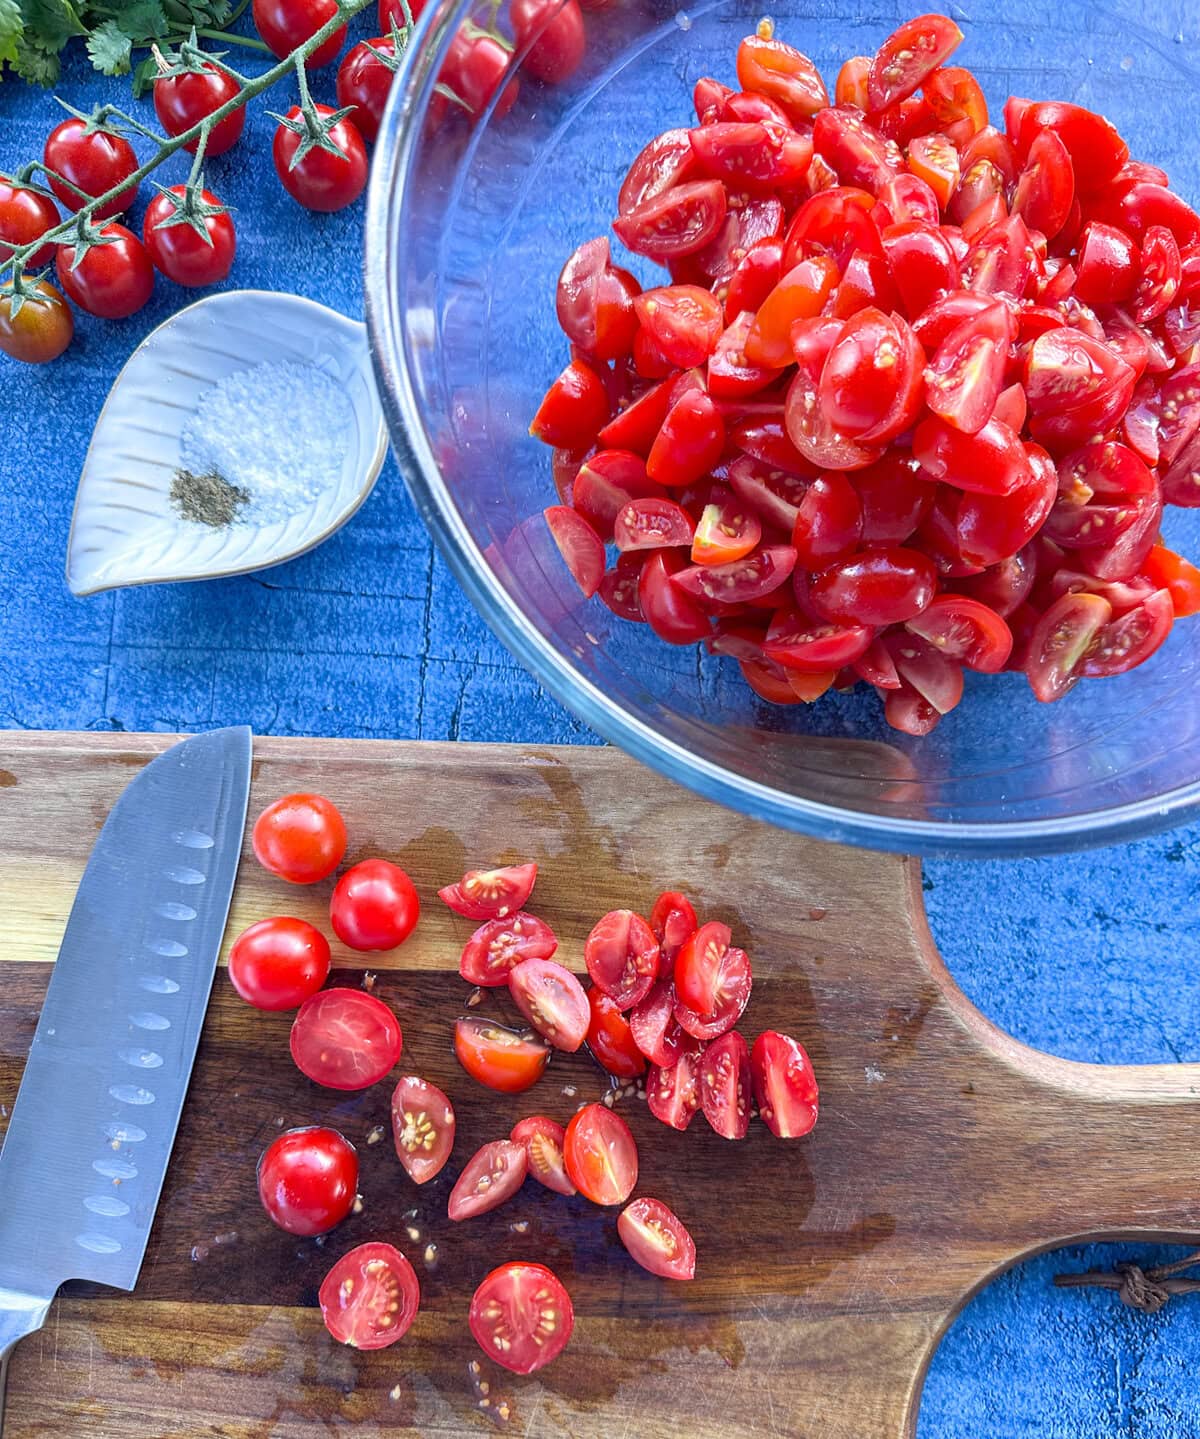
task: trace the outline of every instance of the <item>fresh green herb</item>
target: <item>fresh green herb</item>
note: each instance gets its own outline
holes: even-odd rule
[[[10,72],[32,83],[50,87],[58,80],[61,53],[72,40],[82,40],[95,69],[108,76],[125,75],[134,67],[134,52],[157,42],[177,43],[193,31],[203,38],[216,38],[226,32],[245,10],[250,0],[239,0],[235,6],[228,0],[0,0],[0,78]],[[151,70],[144,59],[138,63],[135,85],[143,91]],[[243,37],[226,37],[262,49],[261,42]]]

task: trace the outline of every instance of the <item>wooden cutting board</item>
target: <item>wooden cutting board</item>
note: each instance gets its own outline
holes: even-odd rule
[[[458,1112],[457,1153],[438,1181],[417,1190],[398,1166],[387,1130],[390,1084],[349,1096],[319,1089],[295,1071],[287,1051],[289,1016],[259,1014],[240,1002],[220,972],[157,1222],[134,1294],[68,1285],[42,1332],[21,1343],[12,1362],[5,1439],[355,1438],[500,1432],[579,1439],[721,1439],[768,1434],[820,1439],[894,1439],[912,1433],[923,1375],[940,1336],[968,1295],[1022,1255],[1087,1236],[1193,1238],[1199,1231],[1200,1066],[1100,1068],[1058,1061],[1021,1046],[989,1026],[952,984],[925,927],[917,862],[821,844],[767,828],[698,800],[610,750],[302,740],[258,740],[250,814],[288,789],[319,788],[348,815],[352,858],[393,857],[411,872],[426,906],[414,939],[368,965],[405,1029],[403,1065],[448,1089]],[[615,1213],[528,1184],[507,1206],[461,1226],[447,1223],[445,1197],[465,1158],[529,1111],[563,1120],[606,1087],[587,1055],[557,1056],[536,1089],[514,1098],[487,1094],[456,1067],[450,1030],[469,993],[455,971],[470,924],[443,909],[433,892],[465,868],[530,857],[541,867],[532,907],[558,930],[561,958],[578,970],[589,924],[609,907],[648,908],[660,887],[687,889],[700,912],[725,919],[754,958],[755,989],[742,1029],[784,1028],[807,1044],[822,1086],[821,1121],[809,1139],[780,1143],[758,1125],[742,1145],[719,1140],[700,1118],[682,1135],[661,1126],[635,1097],[618,1101],[640,1142],[641,1192],[663,1198],[689,1223],[699,1250],[696,1282],[670,1285],[638,1270],[616,1239]],[[0,1118],[10,1108],[74,890],[96,832],[131,773],[172,740],[168,736],[0,735],[0,963]],[[274,1230],[256,1202],[257,1155],[284,1126],[332,1122],[360,1147],[363,1209],[320,1243]],[[494,1264],[522,1257],[548,1262],[570,1290],[578,1317],[569,1350],[539,1376],[519,1380],[484,1361],[465,1328],[471,1291]],[[392,1350],[363,1355],[329,1341],[314,1302],[320,1279],[338,1253],[376,1237],[397,1243],[421,1274],[424,1306],[409,1335]],[[330,886],[300,891],[268,877],[251,859],[248,838],[228,938],[263,916],[290,911],[322,924]],[[335,947],[338,983],[359,983],[364,958]],[[473,1013],[501,1015],[507,992],[494,990]]]

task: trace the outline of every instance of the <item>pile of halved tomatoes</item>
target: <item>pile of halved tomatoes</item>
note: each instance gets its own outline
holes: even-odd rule
[[[702,643],[735,661],[760,697],[790,705],[865,681],[877,691],[894,728],[925,735],[963,696],[963,671],[1024,671],[1039,701],[1058,700],[1080,679],[1127,672],[1158,650],[1176,618],[1200,610],[1200,572],[1160,542],[1163,505],[1200,506],[1200,219],[1156,166],[1137,161],[1109,121],[1073,103],[1009,98],[998,129],[972,72],[947,63],[963,36],[950,18],[926,14],[904,24],[874,55],[845,61],[832,100],[815,65],[763,25],[737,49],[737,91],[706,77],[694,87],[695,125],[663,132],[638,154],[620,190],[614,232],[629,251],[666,265],[670,282],[647,290],[612,258],[607,237],[587,241],[568,260],[558,281],[557,314],[572,354],[533,418],[530,432],[553,447],[557,503],[544,516],[582,592],[672,644]]]
[[[752,992],[751,963],[723,923],[700,923],[687,896],[673,891],[659,895],[648,920],[629,910],[610,911],[594,926],[583,948],[591,989],[553,957],[558,942],[549,924],[524,908],[533,891],[538,866],[528,863],[466,874],[438,892],[450,910],[480,924],[463,948],[459,973],[475,987],[506,988],[528,1029],[517,1030],[479,1017],[460,1017],[454,1027],[454,1050],[466,1073],[495,1092],[521,1093],[542,1078],[553,1050],[575,1052],[585,1044],[602,1070],[619,1081],[645,1077],[648,1106],[656,1117],[680,1131],[701,1111],[715,1132],[728,1140],[746,1137],[754,1108],[773,1135],[787,1139],[807,1135],[818,1119],[818,1084],[803,1045],[786,1035],[766,1030],[749,1047],[736,1028]],[[528,1175],[560,1195],[581,1194],[598,1206],[621,1206],[616,1230],[633,1259],[652,1274],[677,1281],[694,1277],[697,1249],[684,1223],[656,1197],[632,1197],[638,1181],[638,1149],[630,1127],[614,1109],[611,1088],[604,1103],[582,1103],[564,1127],[545,1114],[531,1113],[469,1158],[448,1195],[448,1219],[461,1222],[490,1211],[515,1195]],[[361,1090],[385,1078],[401,1057],[404,1037],[392,1009],[364,989],[325,987],[331,960],[330,944],[318,928],[300,919],[276,916],[254,924],[234,941],[229,958],[230,978],[241,997],[262,1010],[299,1009],[291,1029],[290,1051],[301,1073],[334,1090]],[[312,1126],[283,1132],[260,1157],[259,1195],[270,1218],[288,1233],[324,1235],[350,1214],[358,1197],[359,1163],[353,1144],[332,1127]],[[527,1375],[559,1355],[574,1325],[571,1298],[555,1274],[540,1263],[503,1263],[486,1277],[470,1301],[469,1328],[486,1354],[511,1371]],[[336,1339],[361,1349],[383,1348],[401,1338],[418,1314],[421,1289],[411,1261],[390,1242],[361,1244],[337,1260],[319,1289],[325,1325]],[[324,796],[298,792],[275,801],[255,821],[254,850],[263,867],[291,883],[312,884],[332,876],[346,852],[346,826],[336,807]],[[331,894],[330,926],[344,945],[366,952],[394,949],[410,936],[419,920],[419,899],[408,874],[387,859],[367,859],[342,872]],[[453,1102],[441,1088],[415,1073],[396,1083],[390,1108],[396,1154],[414,1184],[425,1185],[442,1171],[453,1151],[456,1123]]]

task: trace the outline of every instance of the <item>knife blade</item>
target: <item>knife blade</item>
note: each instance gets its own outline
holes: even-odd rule
[[[129,1291],[136,1284],[186,1094],[232,896],[249,798],[251,730],[237,727],[187,738],[155,758],[127,785],[105,820],[78,887],[0,1154],[0,1355],[6,1358],[16,1340],[40,1327],[58,1287],[67,1279],[85,1279]]]

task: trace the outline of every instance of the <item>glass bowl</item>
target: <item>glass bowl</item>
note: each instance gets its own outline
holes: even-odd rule
[[[890,731],[871,692],[830,693],[811,706],[772,708],[749,691],[733,661],[663,644],[645,627],[616,619],[598,599],[583,602],[540,517],[555,499],[549,451],[526,434],[529,419],[567,352],[555,319],[555,282],[565,257],[584,239],[608,233],[620,180],[644,142],[664,128],[690,122],[692,85],[702,74],[733,82],[736,46],[762,13],[732,0],[683,10],[661,0],[622,0],[588,13],[585,62],[566,84],[547,87],[512,62],[521,90],[511,111],[439,124],[429,112],[438,71],[459,23],[488,13],[464,0],[429,0],[395,85],[378,143],[366,223],[367,306],[376,368],[396,450],[419,510],[479,613],[543,685],[604,737],[691,789],[753,816],[828,839],[925,854],[1028,854],[1106,843],[1179,822],[1200,803],[1200,708],[1195,699],[1200,627],[1182,622],[1153,660],[1127,676],[1083,683],[1058,704],[1039,705],[1022,676],[968,676],[966,699],[925,739]],[[1179,45],[1093,3],[981,0],[961,22],[967,37],[956,58],[976,71],[996,116],[1009,93],[1077,101],[1108,114],[1138,157],[1165,167],[1184,196],[1200,200],[1200,154],[1186,124],[1198,86]],[[844,57],[871,51],[919,6],[880,0],[870,7],[787,3],[773,13],[776,35],[810,54],[831,84]],[[1169,541],[1195,555],[1196,512],[1171,511],[1165,529]],[[646,282],[655,268],[634,256],[629,266]]]

